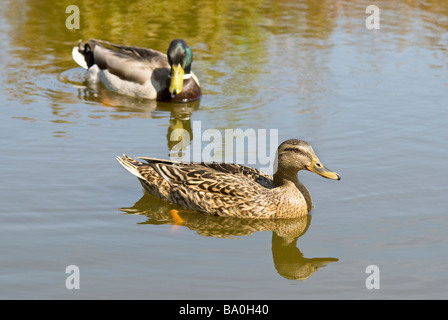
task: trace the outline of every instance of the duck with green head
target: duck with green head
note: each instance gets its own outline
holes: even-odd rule
[[[156,50],[132,46],[120,45],[101,40],[92,39],[85,43],[79,42],[78,46],[73,48],[72,55],[75,61],[82,67],[88,70],[87,77],[90,81],[103,83],[108,89],[122,94],[170,102],[187,102],[196,100],[201,97],[201,89],[198,79],[191,70],[193,59],[192,51],[183,39],[176,39],[172,41],[166,54]]]

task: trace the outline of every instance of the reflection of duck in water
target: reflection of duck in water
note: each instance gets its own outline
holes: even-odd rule
[[[188,146],[193,138],[193,134],[191,124],[191,120],[189,119],[179,118],[175,116],[170,118],[170,123],[167,134],[168,147],[170,151],[171,150],[181,152]],[[181,159],[182,155],[176,155]]]
[[[133,207],[127,208],[121,208],[120,210],[129,214],[137,214],[146,216],[149,219],[141,224],[185,226],[201,235],[206,237],[229,238],[247,236],[259,231],[272,231],[272,252],[274,264],[277,271],[280,275],[287,279],[302,280],[312,275],[319,267],[323,267],[332,262],[339,261],[335,258],[304,258],[300,250],[296,246],[298,238],[304,235],[308,229],[311,221],[311,215],[296,218],[284,219],[248,219],[224,217],[205,215],[194,212],[184,211],[177,206],[163,201],[145,193],[141,199],[135,203]]]
[[[201,91],[198,79],[191,70],[193,54],[183,39],[176,39],[171,42],[166,55],[156,50],[115,44],[100,40],[91,40],[84,44],[80,42],[78,46],[73,48],[72,55],[75,61],[82,67],[88,70],[88,78],[94,82],[101,82],[110,90],[126,95],[171,102],[185,102],[197,100],[201,97]]]
[[[188,103],[182,103],[172,104],[174,103],[167,104],[167,109],[171,111],[170,123],[167,134],[168,149],[173,151],[172,157],[176,156],[180,158],[182,157],[182,153],[185,148],[190,145],[190,143],[193,138],[193,134],[191,122],[191,116],[192,112],[198,109],[199,105],[199,100]],[[164,107],[159,104],[158,110],[164,110]],[[181,153],[176,155],[176,152]]]
[[[139,162],[126,156],[117,159],[128,171],[137,176],[147,192],[161,199],[181,206],[186,209],[213,215],[233,217],[256,218],[289,218],[302,216],[308,214],[312,207],[312,199],[307,189],[297,178],[298,171],[305,169],[330,179],[341,179],[336,173],[330,171],[323,166],[308,143],[295,139],[284,141],[277,149],[277,170],[273,177],[253,168],[235,164],[213,163],[182,163],[150,158],[139,158],[147,163]]]
[[[152,118],[156,116],[152,115],[154,111],[170,112],[170,117],[167,135],[168,150],[172,150],[176,145],[183,148],[181,151],[187,147],[192,139],[193,135],[191,120],[192,113],[198,109],[200,105],[200,100],[183,103],[168,103],[154,100],[150,100],[143,98],[126,96],[108,90],[97,84],[94,86],[87,82],[86,90],[80,90],[80,98],[91,101],[100,103],[104,106],[113,108],[114,111],[120,112],[120,115],[114,115],[115,118],[130,118],[135,117]],[[184,137],[182,144],[178,145]]]
[[[305,258],[300,250],[297,246],[297,241],[299,237],[305,233],[309,225],[309,220],[307,227],[298,237],[287,237],[280,235],[276,232],[273,232],[272,239],[272,251],[274,264],[277,272],[285,278],[291,280],[303,280],[309,277],[321,267],[325,267],[329,263],[339,261],[335,258]],[[301,219],[311,219],[311,214]]]

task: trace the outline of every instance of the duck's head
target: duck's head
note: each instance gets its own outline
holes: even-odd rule
[[[183,83],[184,79],[190,78],[191,66],[193,59],[193,53],[184,40],[180,39],[176,39],[171,42],[167,52],[168,61],[171,67],[171,80],[169,88],[169,91],[172,96],[174,96],[182,92]]]
[[[337,173],[330,170],[325,167],[318,158],[310,145],[304,141],[296,139],[291,139],[283,142],[278,148],[277,153],[276,174],[294,175],[301,170],[308,170],[329,179],[340,180],[341,178]]]

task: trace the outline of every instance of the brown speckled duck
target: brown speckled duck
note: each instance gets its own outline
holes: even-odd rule
[[[172,41],[166,54],[152,49],[114,44],[106,41],[92,39],[85,43],[79,42],[78,46],[73,48],[72,55],[75,61],[82,67],[88,70],[87,76],[89,81],[103,83],[108,89],[122,94],[169,102],[187,102],[196,100],[201,97],[201,89],[198,79],[191,70],[191,66],[193,59],[193,53],[184,40],[176,39]]]
[[[216,163],[183,163],[144,157],[138,158],[146,162],[139,162],[125,155],[117,159],[126,169],[139,178],[142,185],[148,193],[163,200],[176,204],[186,209],[219,216],[247,218],[292,218],[306,215],[313,207],[310,193],[304,185],[298,180],[298,171],[303,170],[308,170],[329,179],[340,180],[340,176],[324,167],[308,143],[297,139],[290,139],[279,145],[277,152],[277,171],[271,176],[251,167],[236,164]]]

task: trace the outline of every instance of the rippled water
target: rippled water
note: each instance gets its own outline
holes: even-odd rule
[[[66,5],[28,1],[10,2],[1,9],[0,21],[2,53],[0,80],[1,195],[0,228],[0,297],[4,299],[275,299],[383,299],[448,298],[446,215],[448,139],[448,5],[443,1],[407,1],[405,5],[376,1],[381,10],[381,29],[369,31],[365,26],[367,1],[269,1],[246,3],[230,1],[184,1],[178,11],[170,10],[171,2],[147,3],[138,0],[131,3],[87,1],[80,5],[81,22],[79,31],[65,29]],[[170,214],[171,206],[143,194],[137,179],[124,170],[114,158],[118,155],[170,157],[170,133],[176,128],[194,129],[194,122],[201,125],[200,134],[208,129],[263,129],[278,133],[278,141],[296,137],[310,142],[323,163],[343,176],[341,181],[328,181],[308,172],[299,174],[313,196],[315,206],[310,217],[284,221],[250,221],[220,218],[180,212],[181,224]],[[71,60],[71,48],[80,39],[97,38],[165,51],[172,37],[184,37],[194,53],[193,69],[201,81],[204,96],[199,103],[173,106],[120,96],[103,89],[89,88],[84,81],[84,71]],[[65,285],[67,265],[80,267],[80,290],[68,290]],[[366,289],[366,267],[375,264],[380,269],[380,289]],[[235,156],[249,156],[248,150],[236,150]]]

